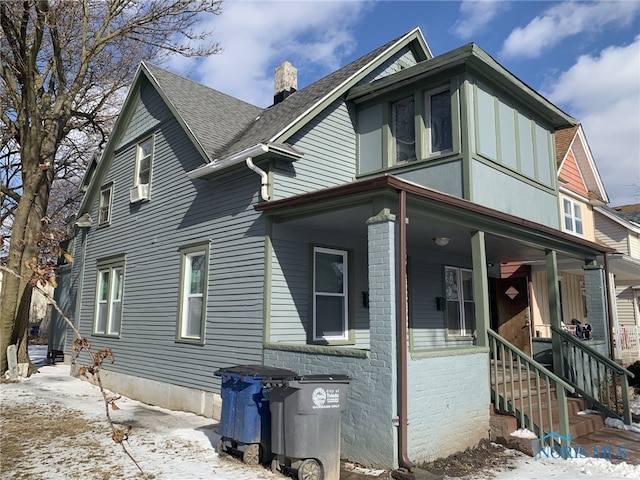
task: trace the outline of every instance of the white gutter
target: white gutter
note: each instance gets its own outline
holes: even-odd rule
[[[217,159],[212,162],[199,167],[187,173],[188,178],[193,179],[200,178],[225,168],[242,162],[249,157],[253,157],[267,153],[269,149],[267,145],[261,143],[248,148],[231,156],[219,160]]]

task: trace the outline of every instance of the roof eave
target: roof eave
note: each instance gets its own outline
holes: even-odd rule
[[[209,177],[230,169],[246,161],[247,158],[257,158],[269,153],[281,158],[295,161],[304,155],[293,148],[282,145],[276,145],[268,143],[259,143],[224,158],[218,159],[200,166],[193,170],[187,172],[188,178],[193,179]]]

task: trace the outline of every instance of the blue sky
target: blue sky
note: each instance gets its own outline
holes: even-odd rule
[[[240,0],[225,0],[222,15],[209,19],[204,27],[213,30],[213,37],[223,48],[222,53],[203,60],[175,58],[167,65],[169,69],[253,104],[266,108],[272,101],[274,68],[285,59],[298,68],[299,89],[415,27],[420,27],[434,55],[439,55],[470,42],[476,43],[515,75],[581,122],[612,206],[640,202],[640,1],[608,1],[598,2],[576,1],[375,1],[369,0],[321,1],[288,0],[255,2]]]

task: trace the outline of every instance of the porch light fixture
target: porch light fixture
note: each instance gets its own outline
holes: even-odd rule
[[[446,237],[437,237],[432,239],[437,246],[443,247],[448,245],[450,240],[450,238]]]

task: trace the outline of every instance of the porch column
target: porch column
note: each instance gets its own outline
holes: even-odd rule
[[[597,340],[604,341],[604,344],[598,345],[591,345],[600,353],[609,357],[610,333],[607,311],[607,296],[605,272],[601,265],[594,262],[584,265],[584,283],[588,323],[592,326],[592,339]]]
[[[477,345],[485,347],[488,346],[488,329],[490,325],[489,288],[487,269],[487,265],[485,241],[485,234],[481,231],[475,231],[471,236],[473,271],[473,283],[476,319],[476,327]]]
[[[562,319],[560,298],[558,269],[557,260],[557,253],[548,249],[545,254],[546,262],[549,304],[550,324],[561,330],[561,326]],[[553,364],[554,368],[554,372],[558,377],[564,378],[564,363],[561,350],[562,344],[560,337],[552,334]]]
[[[550,324],[560,330],[562,321],[558,270],[557,259],[557,252],[550,250],[546,250],[545,254],[546,260],[549,304],[550,320]],[[569,420],[567,398],[567,391],[559,386],[556,390],[558,405],[558,420],[560,433],[563,437],[567,437],[569,433]],[[554,373],[561,378],[566,378],[564,371],[564,360],[562,352],[562,340],[559,335],[552,333],[553,365]],[[563,438],[562,443],[563,447],[569,447],[569,442]]]
[[[396,299],[396,216],[387,208],[383,208],[380,213],[367,221],[368,235],[368,274],[369,296],[370,346],[371,365],[375,368],[376,383],[379,394],[374,398],[367,399],[371,404],[362,418],[366,418],[367,424],[376,426],[376,434],[366,439],[368,449],[376,452],[381,464],[398,467],[397,428],[393,426],[392,421],[397,412],[397,377],[396,314],[397,310]]]

